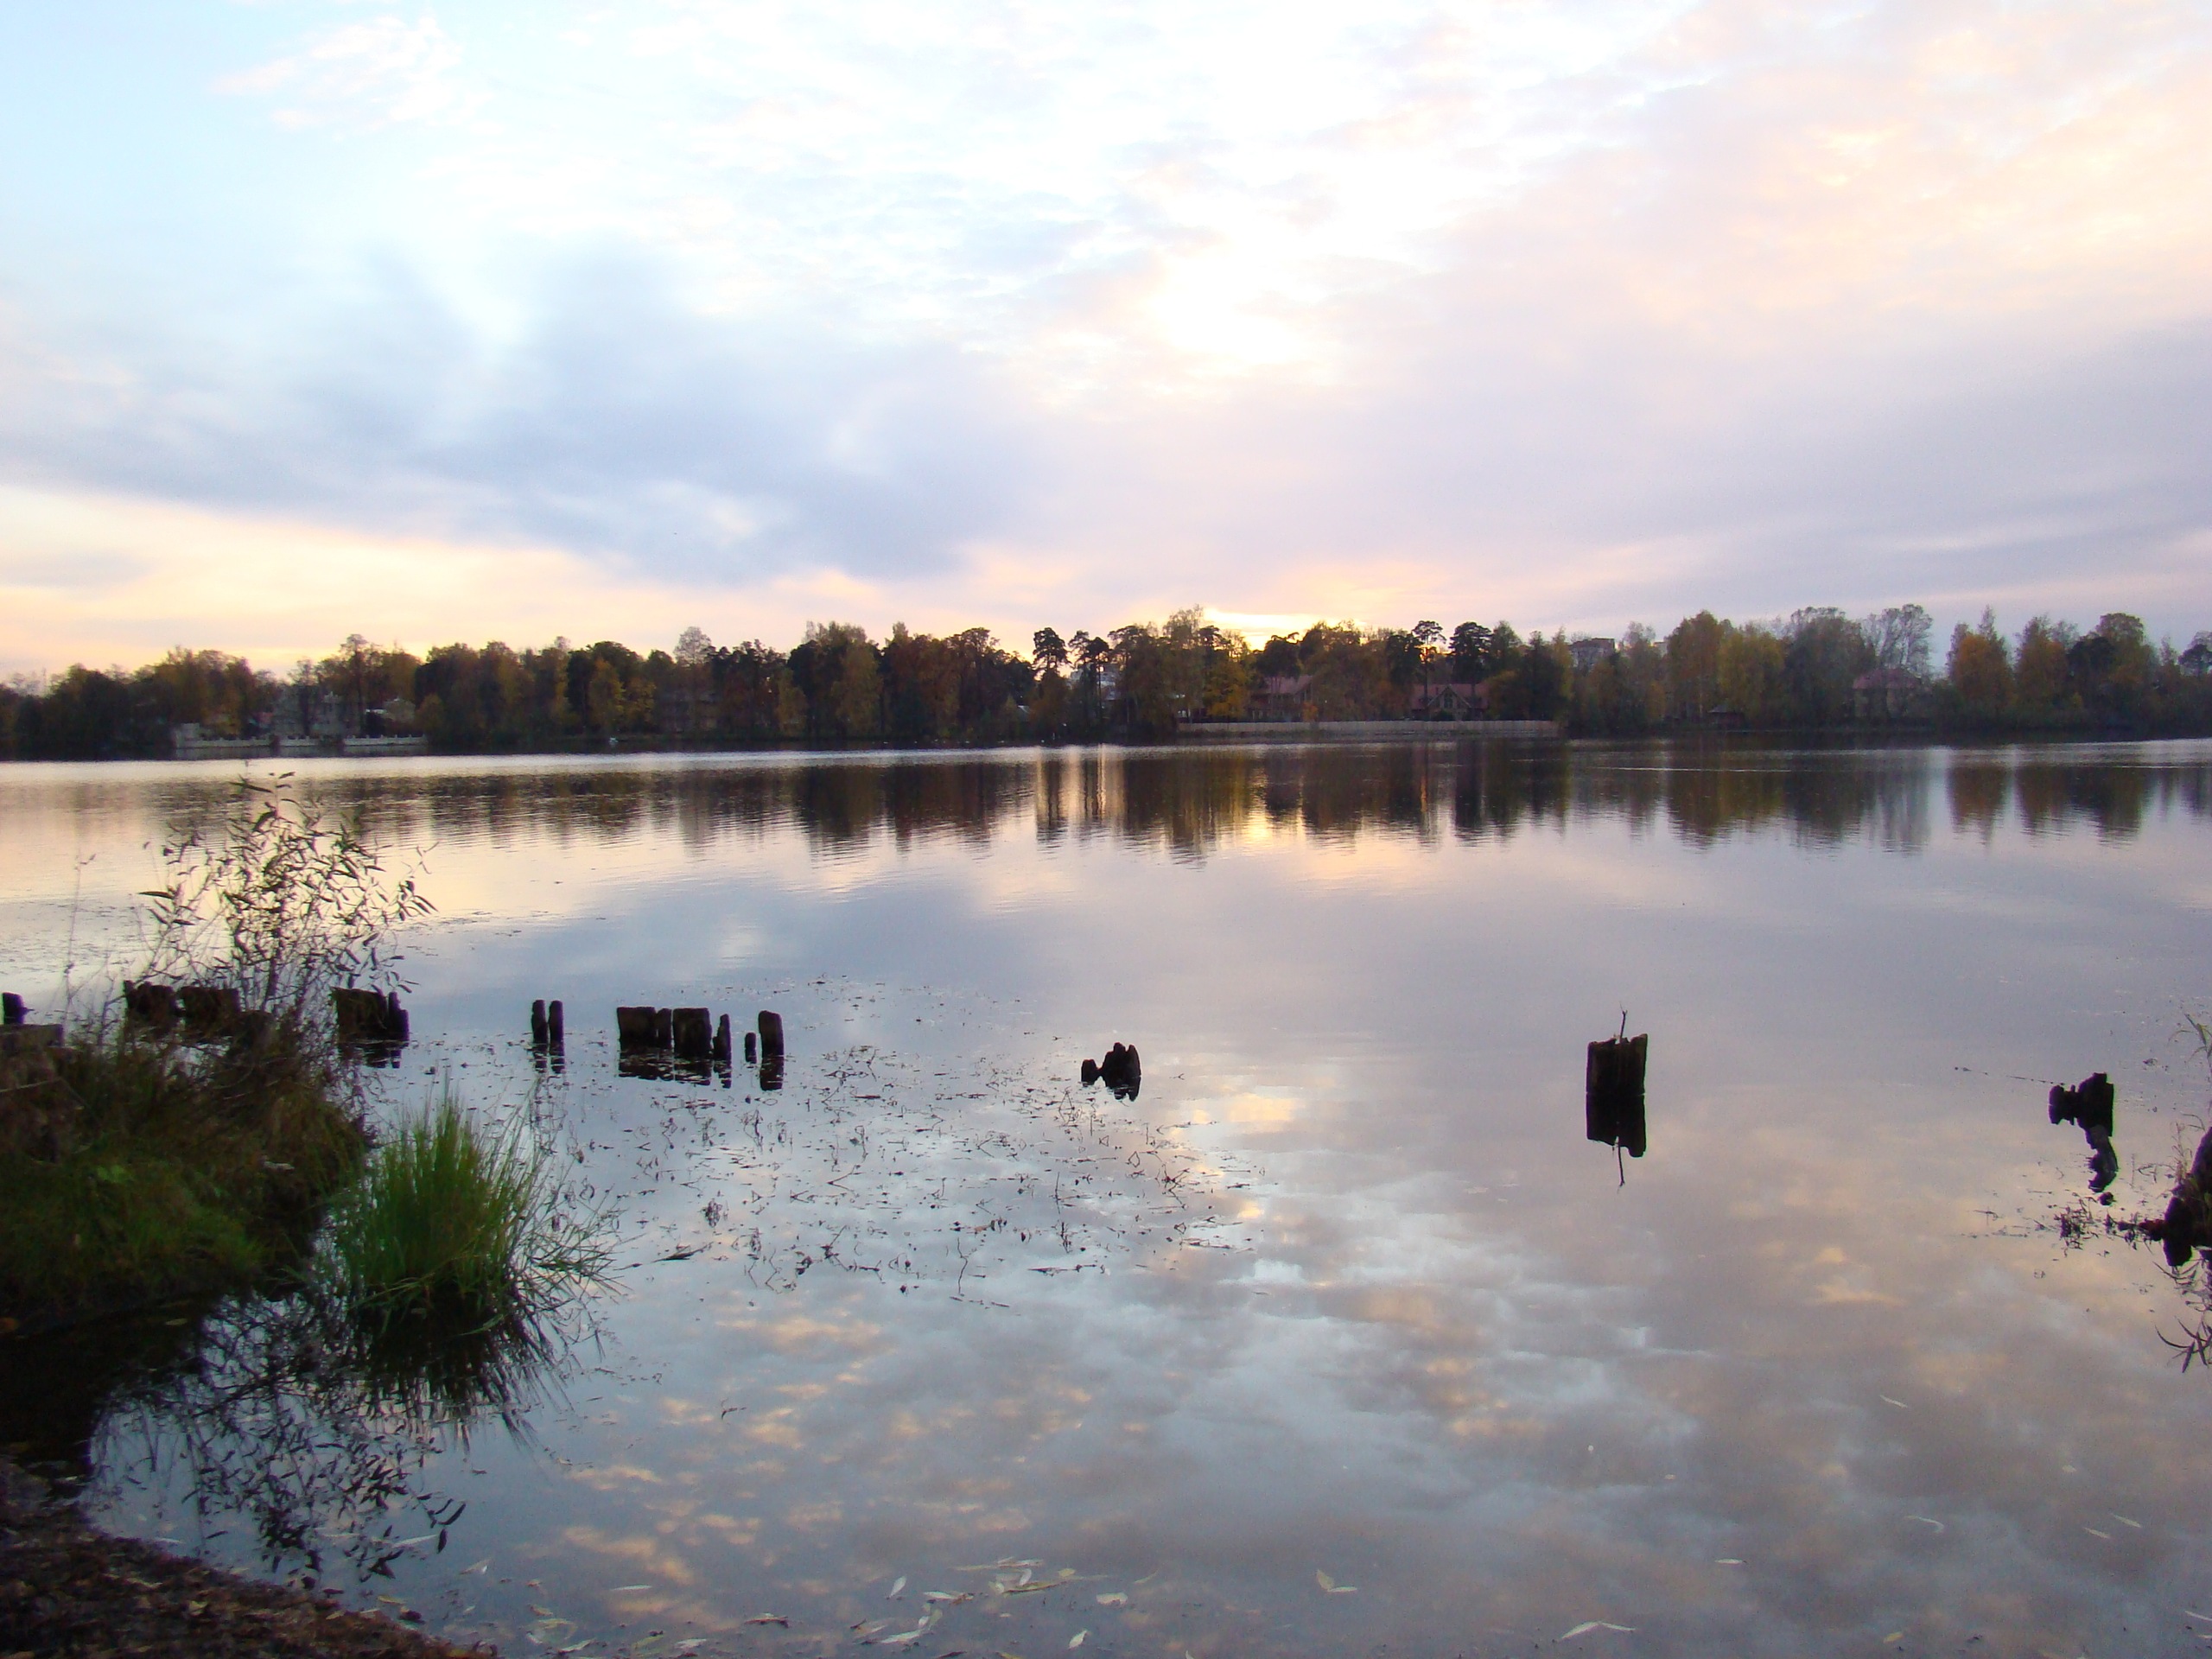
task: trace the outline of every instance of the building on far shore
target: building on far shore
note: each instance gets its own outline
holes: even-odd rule
[[[1575,671],[1586,674],[1601,662],[1618,653],[1617,641],[1611,637],[1586,637],[1571,640],[1568,647]]]
[[[1427,721],[1443,720],[1458,721],[1480,718],[1486,709],[1486,698],[1482,687],[1469,682],[1422,683],[1413,687],[1408,702],[1408,718]]]
[[[1902,667],[1879,668],[1860,675],[1853,682],[1853,718],[1862,721],[1920,721],[1933,717],[1932,691],[1926,679]]]
[[[1306,705],[1313,681],[1312,675],[1263,677],[1250,702],[1252,718],[1262,721],[1295,721],[1308,719]]]

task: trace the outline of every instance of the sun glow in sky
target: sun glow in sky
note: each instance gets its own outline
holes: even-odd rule
[[[25,670],[213,644],[276,664],[356,630],[402,641],[618,636],[645,647],[696,621],[719,639],[792,638],[806,619],[1095,630],[1195,602],[1243,617],[1478,618],[1615,632],[1629,620],[1921,601],[1942,615],[2133,609],[2185,638],[2212,610],[2212,16],[2201,3],[1688,0],[1293,4],[781,3],[87,3],[0,13],[0,666]]]

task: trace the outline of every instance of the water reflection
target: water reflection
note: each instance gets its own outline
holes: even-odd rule
[[[695,850],[795,828],[818,855],[851,855],[882,839],[900,849],[943,837],[981,846],[1025,831],[1046,846],[1104,837],[1195,856],[1256,833],[1294,830],[1324,842],[1378,833],[1425,842],[1493,840],[1605,817],[1644,832],[1662,827],[1693,847],[1778,828],[1810,847],[1863,840],[1902,853],[1923,849],[1944,809],[1953,830],[1988,837],[2005,822],[2040,836],[2085,826],[2107,839],[2131,838],[2158,811],[2212,817],[2212,760],[2158,756],[2159,746],[1957,751],[1770,748],[1750,742],[1686,741],[1636,746],[1489,743],[1285,746],[1197,750],[1095,750],[787,760],[756,758],[661,766],[593,765],[371,776],[334,772],[317,779],[320,790],[365,810],[382,833],[403,843],[474,839],[624,842],[645,834]],[[184,788],[176,804],[188,812],[195,797]]]
[[[101,1426],[106,1478],[127,1486],[188,1492],[191,1510],[205,1519],[246,1517],[264,1571],[321,1576],[343,1561],[356,1577],[386,1576],[404,1556],[435,1554],[466,1503],[442,1490],[435,1465],[489,1423],[524,1437],[531,1411],[556,1397],[591,1351],[591,1316],[581,1302],[467,1330],[407,1319],[366,1326],[311,1289],[282,1300],[238,1299],[224,1302],[203,1320],[189,1358],[120,1388]]]
[[[386,1576],[403,1556],[442,1550],[441,1535],[466,1505],[441,1490],[435,1465],[490,1423],[526,1440],[531,1414],[553,1400],[594,1349],[591,1312],[579,1300],[485,1324],[353,1319],[334,1297],[309,1285],[281,1297],[232,1296],[197,1310],[170,1308],[153,1316],[99,1321],[11,1344],[0,1381],[0,1439],[38,1465],[137,1490],[174,1493],[209,1526],[243,1517],[252,1526],[256,1565],[273,1574],[325,1575],[341,1561],[358,1577]]]
[[[1649,1653],[1869,1653],[1901,1631],[1913,1651],[2155,1651],[2207,1559],[2196,1444],[2209,1396],[2159,1344],[2209,1306],[2195,1246],[2170,1282],[2148,1232],[2205,1106],[2201,1071],[2175,1065],[2173,1004],[2202,994],[2208,747],[1862,752],[1684,745],[1333,748],[537,764],[319,775],[434,850],[444,922],[410,942],[419,1062],[537,1076],[522,1010],[558,990],[577,1023],[543,1106],[575,1130],[584,1179],[631,1221],[623,1300],[605,1310],[606,1353],[569,1405],[532,1412],[543,1457],[486,1433],[417,1484],[468,1499],[447,1556],[418,1542],[375,1584],[505,1644],[830,1652],[922,1630],[925,1591],[963,1594],[908,1651],[1282,1653],[1519,1651],[1599,1620]],[[611,1011],[645,1000],[783,1013],[791,1055],[779,1079],[740,1069],[730,1089],[623,1075]],[[1588,1042],[1626,1007],[1660,1039],[1661,1146],[1624,1191],[1602,1187],[1599,1147],[1624,1160],[1648,1137],[1632,1104],[1592,1090]],[[2047,1123],[2041,1096],[2098,1063],[2123,1085],[2133,1158],[2087,1203],[2076,1127]],[[1141,1103],[1078,1084],[1081,1060],[1135,1033],[1145,1046]],[[164,1507],[106,1488],[108,1523],[155,1534],[192,1503],[181,1473]],[[118,1413],[100,1456],[124,1469],[166,1430]],[[994,1590],[998,1560],[1035,1560],[1050,1592]],[[74,851],[80,823],[49,810],[30,843]],[[135,846],[142,798],[105,842]],[[70,858],[39,853],[66,897]],[[387,1544],[430,1533],[412,1511]]]

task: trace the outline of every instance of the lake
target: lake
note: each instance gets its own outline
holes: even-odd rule
[[[441,1428],[305,1361],[278,1308],[227,1303],[185,1319],[0,1346],[0,1438],[80,1462],[99,1522],[520,1652],[757,1654],[1464,1655],[1566,1648],[1633,1654],[2199,1653],[2212,1629],[2212,1382],[2189,1348],[2208,1318],[2204,1286],[2104,1223],[2156,1211],[2205,1124],[2207,1071],[2182,1016],[2212,1009],[2212,743],[1987,749],[1778,747],[1730,745],[1355,746],[302,765],[298,785],[358,810],[380,845],[418,856],[437,915],[404,939],[414,1041],[373,1083],[380,1112],[419,1106],[448,1080],[476,1107],[528,1116],[620,1239],[614,1289],[563,1322],[499,1409]],[[232,774],[186,765],[0,770],[0,981],[40,1006],[127,969],[162,827],[218,808]],[[783,1076],[623,1076],[613,1010],[631,1003],[781,1014],[790,1048]],[[1585,1137],[1586,1046],[1648,1032],[1647,1151],[1632,1159]],[[2082,1133],[2048,1116],[2050,1084],[2114,1079],[2120,1173],[2099,1203]],[[1077,1079],[1118,1039],[1142,1054],[1135,1099]],[[568,1018],[560,1068],[529,1047],[530,1001],[560,997]]]

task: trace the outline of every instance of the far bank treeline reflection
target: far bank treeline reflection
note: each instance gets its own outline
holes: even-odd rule
[[[2193,743],[2168,751],[2071,748],[2056,751],[1777,750],[1722,744],[1554,746],[1466,742],[1454,745],[1306,746],[1211,751],[1097,750],[711,766],[575,767],[335,779],[339,799],[362,806],[377,834],[405,840],[626,839],[648,830],[702,849],[726,840],[796,829],[817,852],[832,854],[949,836],[982,842],[1027,834],[1046,844],[1103,836],[1195,855],[1264,826],[1326,839],[1380,834],[1429,842],[1497,839],[1581,821],[1611,820],[1700,845],[1737,835],[1780,833],[1814,845],[1861,840],[1908,852],[1939,832],[1992,836],[2006,825],[2034,836],[2082,829],[2107,837],[2129,837],[2157,813],[2212,816],[2212,754]]]

